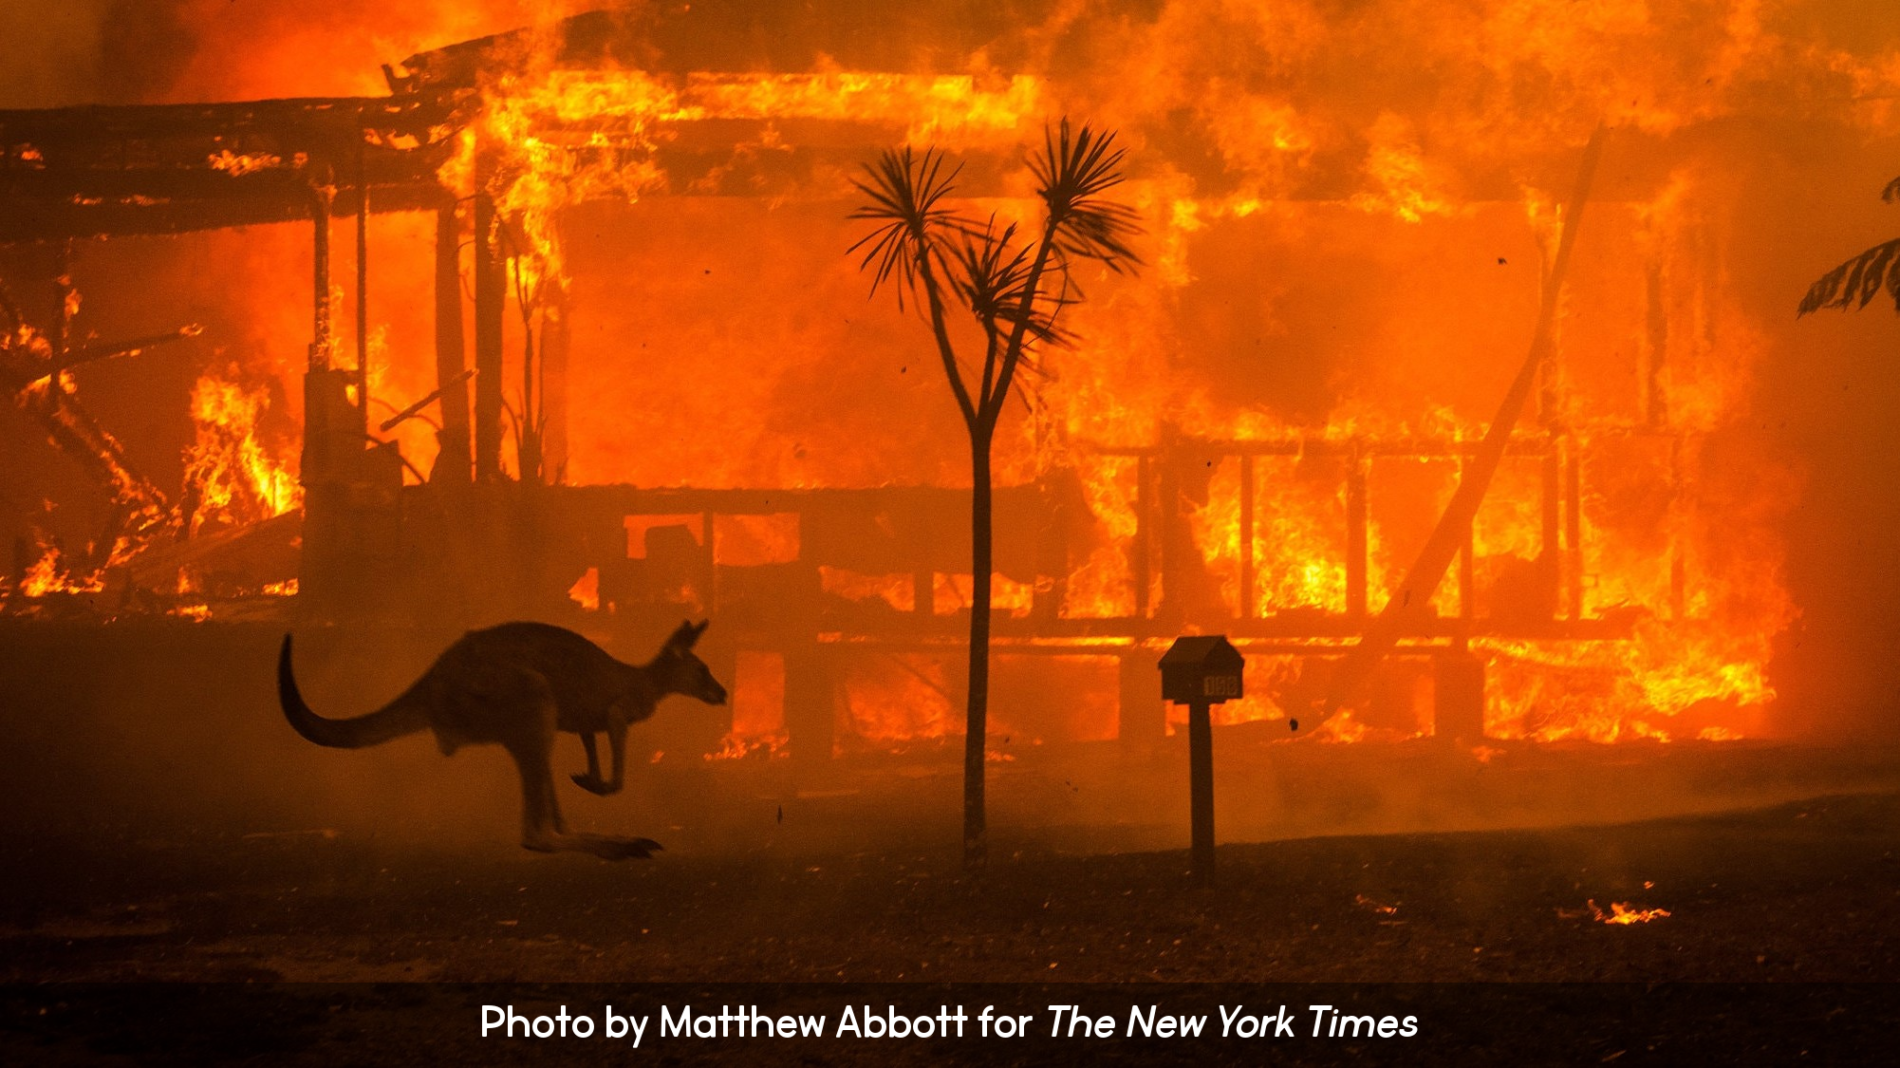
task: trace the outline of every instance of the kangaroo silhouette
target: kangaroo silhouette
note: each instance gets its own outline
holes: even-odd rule
[[[355,718],[329,719],[314,713],[300,696],[292,667],[292,637],[286,634],[278,661],[279,702],[290,725],[305,739],[328,748],[362,748],[425,730],[432,731],[444,756],[467,744],[499,744],[513,757],[523,783],[522,845],[536,851],[575,850],[612,860],[647,857],[662,846],[648,838],[569,833],[559,809],[551,764],[556,732],[578,733],[586,751],[588,770],[571,777],[582,788],[605,797],[623,788],[627,726],[652,717],[660,700],[671,693],[692,697],[709,705],[724,705],[729,694],[691,649],[709,624],[685,622],[670,636],[652,661],[638,666],[621,662],[578,633],[549,624],[516,622],[467,633],[448,648],[414,684],[382,708]],[[602,780],[595,736],[605,731],[611,752],[611,777]]]

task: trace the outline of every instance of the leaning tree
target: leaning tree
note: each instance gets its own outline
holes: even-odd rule
[[[1830,307],[1845,309],[1863,308],[1884,290],[1895,301],[1896,311],[1900,311],[1900,238],[1870,248],[1834,268],[1811,286],[1798,307],[1798,316]],[[1890,204],[1900,200],[1900,178],[1895,178],[1882,190],[1882,199]]]
[[[1071,340],[1058,323],[1059,312],[1078,297],[1070,272],[1081,261],[1097,261],[1120,273],[1140,264],[1127,242],[1137,231],[1135,211],[1103,196],[1121,181],[1123,151],[1114,147],[1114,135],[1082,127],[1073,133],[1065,119],[1029,161],[1044,214],[1036,230],[970,218],[949,205],[957,173],[934,148],[915,154],[910,147],[886,151],[857,186],[868,200],[851,215],[876,226],[850,250],[865,250],[861,267],[873,274],[872,292],[888,283],[926,315],[941,363],[969,435],[972,469],[972,584],[966,721],[963,858],[966,866],[980,866],[985,856],[985,770],[992,572],[992,442],[1002,409],[1028,351]],[[960,356],[948,318],[952,302],[974,321],[982,349],[979,365]]]

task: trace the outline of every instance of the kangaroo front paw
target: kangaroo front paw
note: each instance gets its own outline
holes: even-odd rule
[[[595,775],[584,773],[576,773],[571,776],[573,782],[582,789],[595,794],[604,796],[611,792],[607,783]]]

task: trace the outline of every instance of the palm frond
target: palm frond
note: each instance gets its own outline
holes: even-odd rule
[[[1097,260],[1118,273],[1142,262],[1127,242],[1140,231],[1137,213],[1128,206],[1106,200],[1103,195],[1125,179],[1120,169],[1125,151],[1114,146],[1114,133],[1098,133],[1086,125],[1073,133],[1065,118],[1054,131],[1046,130],[1043,151],[1029,161],[1059,249],[1068,256]]]
[[[874,222],[877,228],[848,248],[852,254],[865,249],[860,268],[872,271],[872,292],[895,278],[901,307],[906,292],[915,298],[925,263],[946,264],[946,243],[955,236],[969,232],[971,226],[945,205],[961,166],[947,169],[944,156],[932,148],[918,156],[908,147],[886,150],[875,164],[865,165],[869,180],[852,182],[869,200],[848,217]]]
[[[1882,200],[1889,203],[1900,201],[1900,177],[1897,177],[1882,189]]]
[[[956,251],[955,291],[987,331],[1012,330],[1019,321],[1026,321],[1025,334],[1031,342],[1067,343],[1069,336],[1057,326],[1057,314],[1069,302],[1063,294],[1050,294],[1045,290],[1029,294],[1029,285],[1034,263],[1033,247],[1018,240],[1018,227],[1012,223],[998,232],[993,217],[982,231],[966,234]]]
[[[1896,310],[1900,312],[1900,238],[1868,249],[1833,269],[1812,285],[1800,303],[1798,316],[1825,308],[1834,307],[1845,309],[1864,308],[1884,289],[1895,302]]]

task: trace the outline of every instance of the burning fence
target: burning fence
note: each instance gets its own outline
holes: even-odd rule
[[[951,154],[960,204],[1004,222],[1030,217],[1019,149],[1066,112],[1116,128],[1131,146],[1129,191],[1146,231],[1139,277],[1079,276],[1091,299],[1063,312],[1072,346],[1044,347],[998,434],[997,719],[991,734],[1024,742],[1152,737],[1167,729],[1152,691],[1154,657],[1181,630],[1224,630],[1250,653],[1249,697],[1219,710],[1228,723],[1285,721],[1326,688],[1331,665],[1366,634],[1471,464],[1547,294],[1555,296],[1548,357],[1453,567],[1331,739],[1441,734],[1464,657],[1482,663],[1482,734],[1535,740],[1734,739],[1764,730],[1771,644],[1792,618],[1776,528],[1799,484],[1744,428],[1763,329],[1730,283],[1729,221],[1751,203],[1730,176],[1760,126],[1827,124],[1847,137],[1892,129],[1895,57],[1833,44],[1828,33],[1740,2],[1681,17],[1635,5],[1482,4],[1452,17],[1390,2],[1368,21],[1298,4],[1087,4],[955,30],[923,16],[852,34],[842,8],[801,19],[718,4],[591,13],[416,54],[387,72],[388,96],[0,113],[6,159],[0,238],[76,244],[50,275],[97,274],[89,308],[131,292],[93,238],[268,249],[268,268],[222,278],[258,354],[234,371],[197,377],[179,492],[162,492],[76,399],[72,308],[14,315],[4,360],[16,398],[104,488],[122,519],[81,554],[35,536],[17,556],[8,609],[33,610],[59,589],[94,591],[98,613],[177,608],[218,618],[225,598],[298,590],[299,610],[324,617],[541,615],[611,633],[682,609],[719,616],[740,681],[734,753],[789,738],[792,753],[892,747],[956,733],[958,629],[971,589],[961,436],[938,369],[906,314],[867,303],[848,248],[852,174],[886,144],[932,145]],[[1579,151],[1600,124],[1607,156],[1566,278],[1550,277]],[[268,417],[301,421],[301,451],[259,427]],[[1399,63],[1381,43],[1409,39],[1432,64]]]

